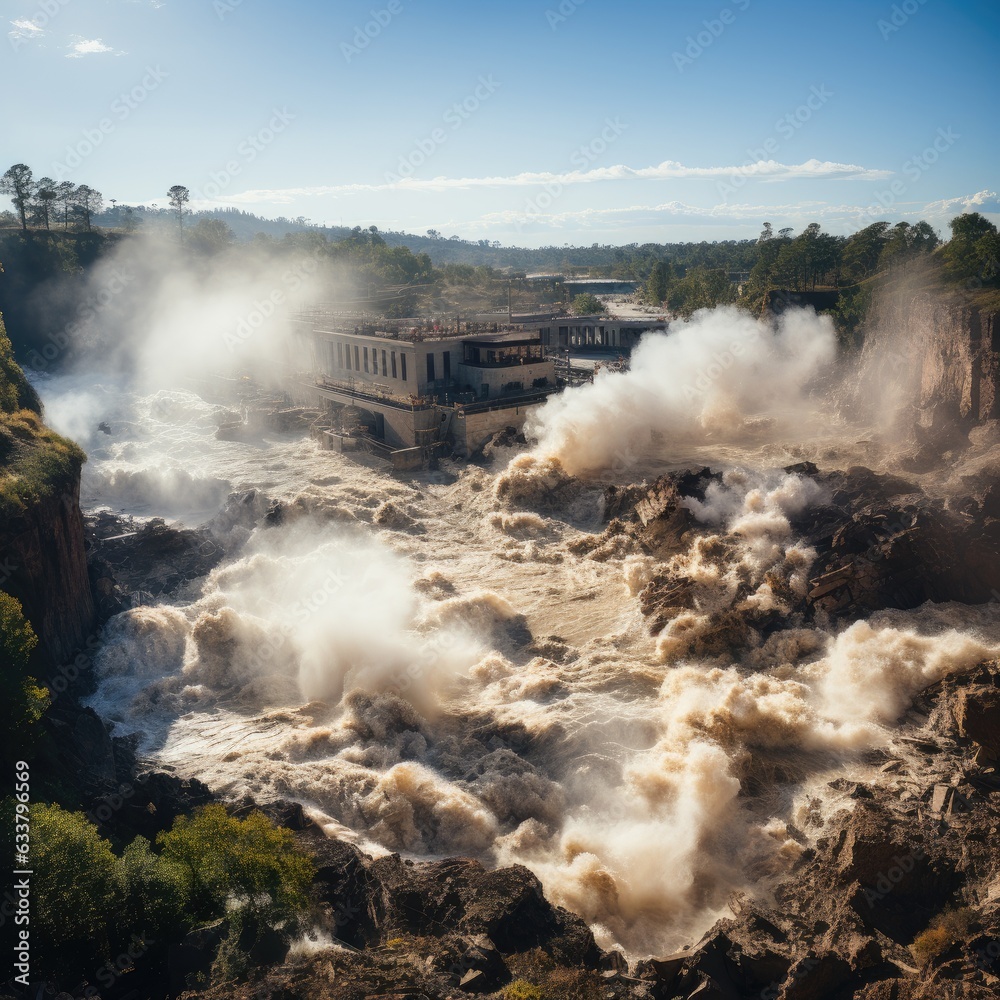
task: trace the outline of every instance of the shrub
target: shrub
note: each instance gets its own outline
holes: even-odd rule
[[[909,949],[920,967],[925,967],[955,944],[966,938],[977,919],[975,911],[969,908],[960,908],[943,912],[933,919],[928,928],[916,937]]]
[[[41,412],[41,406],[37,394],[14,359],[13,348],[0,314],[0,410],[6,412],[26,408]]]
[[[518,979],[511,983],[504,989],[503,994],[504,1000],[545,1000],[545,996],[541,988],[523,979]]]
[[[576,296],[573,301],[572,306],[572,311],[577,315],[594,315],[603,314],[606,308],[605,303],[591,293],[584,293]]]
[[[238,917],[231,922],[228,934],[221,941],[211,967],[210,980],[212,984],[226,984],[246,980],[254,970],[255,965],[247,949],[242,944],[243,928]]]
[[[294,915],[307,906],[307,891],[314,873],[312,861],[296,849],[291,831],[276,827],[263,813],[255,812],[243,820],[230,817],[223,806],[214,804],[201,808],[192,817],[179,816],[170,831],[158,836],[163,858],[183,870],[190,886],[195,914],[206,919],[222,916],[228,908],[243,909],[263,916],[272,923]]]

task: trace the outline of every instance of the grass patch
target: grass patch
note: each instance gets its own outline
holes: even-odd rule
[[[86,457],[79,446],[55,433],[43,424],[40,416],[34,410],[22,408],[9,412],[0,413],[0,522],[16,518],[30,507],[55,495],[73,484]]]
[[[72,486],[86,457],[80,447],[46,427],[41,418],[41,406],[36,393],[13,358],[11,343],[0,317],[0,523],[15,519],[29,508]]]
[[[540,987],[522,979],[517,979],[504,988],[503,995],[504,1000],[546,1000],[545,994]]]

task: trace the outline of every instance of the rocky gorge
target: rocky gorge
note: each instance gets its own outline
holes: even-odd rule
[[[278,933],[255,945],[255,970],[246,982],[208,983],[225,924],[201,927],[174,943],[151,943],[120,965],[111,986],[80,982],[70,996],[252,998],[516,998],[812,998],[888,1000],[996,997],[1000,982],[1000,665],[985,656],[971,668],[921,680],[900,711],[891,743],[862,748],[859,772],[828,782],[831,809],[819,803],[781,831],[783,864],[752,875],[705,936],[674,953],[639,957],[599,946],[587,921],[548,900],[542,880],[523,865],[492,867],[471,856],[422,861],[400,852],[367,853],[346,837],[331,836],[293,799],[226,798],[227,808],[242,816],[259,805],[315,859],[310,932],[293,940]],[[766,674],[782,644],[807,643],[810,629],[840,632],[885,611],[967,607],[987,615],[1000,593],[1000,494],[991,450],[996,408],[995,317],[968,310],[939,312],[916,296],[908,300],[905,328],[926,330],[911,370],[920,387],[901,456],[890,465],[826,467],[819,456],[761,471],[759,481],[738,480],[722,463],[669,471],[645,481],[604,486],[600,527],[572,541],[569,552],[585,561],[623,560],[646,627],[666,657],[694,657],[708,670],[737,662],[750,681],[794,680],[794,668]],[[80,511],[78,477],[0,528],[13,571],[3,587],[19,598],[43,641],[38,669],[59,695],[43,721],[50,738],[37,769],[117,844],[166,830],[175,818],[217,798],[207,784],[149,765],[131,736],[121,736],[81,702],[98,684],[90,669],[101,626],[120,612],[178,598],[240,551],[249,534],[300,516],[296,506],[253,489],[234,493],[214,522],[195,528]],[[704,731],[736,748],[742,803],[779,797],[806,773],[822,770],[812,751],[770,741],[766,726],[729,729],[708,717]],[[778,496],[787,529],[770,518],[762,528],[748,517],[775,513],[749,504],[738,526],[711,513],[754,492]],[[572,476],[555,476],[543,508],[548,511],[575,487]],[[556,646],[528,633],[513,641],[557,659]],[[512,510],[532,513],[538,494],[513,496]],[[882,360],[862,358],[862,369],[877,377]],[[809,502],[785,502],[782,491],[794,490]]]

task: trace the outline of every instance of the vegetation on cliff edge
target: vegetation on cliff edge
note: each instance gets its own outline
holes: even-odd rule
[[[75,478],[85,458],[83,451],[74,443],[53,432],[42,423],[38,397],[13,358],[11,344],[0,316],[0,528],[30,507],[56,494]]]

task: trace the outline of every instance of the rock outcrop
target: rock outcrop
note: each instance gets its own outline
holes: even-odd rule
[[[79,470],[69,480],[53,485],[50,495],[0,525],[0,551],[3,563],[3,588],[22,603],[25,615],[39,636],[50,664],[58,665],[68,663],[76,650],[84,646],[94,629],[96,618],[88,574],[83,522],[79,506]]]
[[[825,472],[808,463],[784,470],[814,480],[823,499],[789,518],[795,537],[816,552],[805,594],[796,594],[772,582],[784,605],[779,611],[744,602],[751,589],[739,589],[727,607],[713,610],[711,627],[702,631],[698,650],[710,654],[754,643],[756,636],[811,621],[820,613],[846,619],[864,617],[882,608],[913,609],[927,601],[981,604],[996,600],[1000,590],[1000,491],[990,477],[966,484],[966,492],[946,500],[929,496],[913,481],[863,468]],[[685,550],[696,536],[715,535],[717,540],[704,554],[724,564],[736,556],[740,538],[696,520],[687,501],[704,499],[706,486],[719,477],[707,469],[664,475],[648,485],[608,489],[604,503],[608,524],[603,536],[585,542],[584,549],[597,557],[609,546],[619,553],[626,546],[665,561]],[[638,596],[654,634],[678,614],[695,609],[694,587],[687,577],[667,572],[653,578]]]

